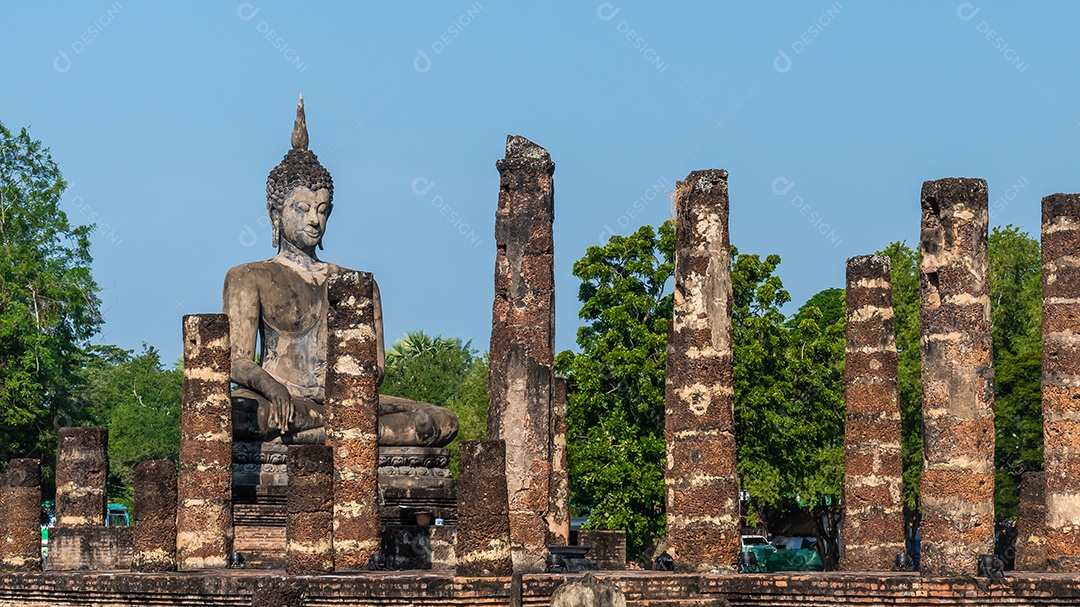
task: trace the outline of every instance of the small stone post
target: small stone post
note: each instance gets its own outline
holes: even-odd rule
[[[3,506],[2,517],[2,527],[3,535],[0,539],[0,571],[39,571],[41,567],[41,533],[39,524],[41,512],[40,464],[38,459],[19,459],[10,460],[7,473],[0,477],[0,502]]]
[[[676,224],[674,314],[667,345],[666,414],[667,469],[665,474],[668,551],[680,571],[733,570],[740,548],[740,520],[733,416],[732,359],[732,297],[728,221],[729,203],[726,170],[694,171],[676,185],[675,202]]]
[[[370,273],[347,271],[328,278],[329,309],[325,417],[327,444],[333,447],[334,469],[333,492],[334,499],[333,530],[334,568],[338,571],[360,571],[368,567],[371,556],[379,551],[381,530],[378,503],[377,463],[378,457],[378,388],[377,349],[374,308],[374,281]]]
[[[286,517],[286,570],[289,575],[316,575],[332,572],[334,568],[333,535],[333,476],[334,468],[333,449],[325,445],[298,445],[290,447],[287,460],[288,472],[287,512]]]
[[[515,570],[525,572],[543,571],[545,564],[547,539],[564,541],[563,523],[552,516],[552,477],[553,459],[552,430],[561,423],[553,418],[554,319],[553,206],[553,164],[547,151],[521,136],[507,136],[506,157],[496,162],[501,177],[495,232],[497,248],[489,388],[490,400],[487,437],[505,440],[510,523]]]
[[[459,447],[461,474],[458,480],[458,523],[456,551],[456,575],[464,577],[484,577],[509,576],[513,572],[510,545],[510,524],[508,516],[507,483],[505,473],[505,442],[501,440],[461,441]]]
[[[1042,407],[1044,420],[1046,532],[1046,556],[1052,571],[1080,572],[1080,262],[1080,194],[1055,194],[1042,199],[1042,280],[1043,296]]]
[[[1046,520],[1047,516],[1045,497],[1046,484],[1044,472],[1030,471],[1022,474],[1019,492],[1015,565],[1015,570],[1021,571],[1040,572],[1047,570]]]
[[[139,463],[134,470],[135,520],[132,536],[133,549],[132,570],[140,572],[167,572],[176,570],[177,514],[177,475],[175,466],[170,460],[148,460]]]
[[[232,490],[232,415],[229,378],[231,366],[228,317],[223,314],[199,314],[183,316],[184,368],[177,496],[177,565],[180,570],[226,568],[233,541]]]
[[[56,473],[56,525],[62,527],[104,526],[106,506],[106,483],[109,467],[107,452],[108,428],[86,427],[60,428],[58,435]]]
[[[843,537],[839,567],[845,571],[891,570],[895,554],[905,552],[903,523],[902,486],[901,422],[898,395],[898,356],[896,347],[889,258],[881,256],[858,256],[847,261],[846,308],[845,394],[846,408],[845,471]]]
[[[985,180],[952,178],[925,182],[922,191],[921,269],[921,334],[924,441],[924,466],[921,484],[922,532],[921,573],[925,575],[976,574],[978,555],[994,552],[994,452],[995,444],[992,348],[987,249],[987,186]]]

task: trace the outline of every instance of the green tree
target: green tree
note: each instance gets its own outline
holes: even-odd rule
[[[642,560],[665,530],[663,468],[666,447],[664,436],[664,388],[667,330],[672,314],[672,295],[664,289],[673,272],[674,230],[668,221],[657,230],[645,225],[629,236],[613,236],[606,245],[589,247],[584,257],[574,264],[572,273],[582,281],[578,294],[582,305],[579,317],[586,321],[576,337],[582,352],[563,351],[556,358],[556,370],[568,380],[568,451],[572,510],[589,513],[589,528],[627,530],[628,555]]]
[[[180,407],[183,377],[179,363],[171,369],[164,368],[156,348],[145,346],[140,354],[110,346],[94,347],[83,372],[85,389],[79,394],[87,422],[109,428],[108,450],[110,461],[109,493],[111,500],[132,506],[134,468],[140,461],[148,459],[165,459],[178,460],[180,432]]]
[[[994,405],[996,436],[995,515],[998,520],[1015,519],[1018,502],[1018,484],[1022,472],[1041,470],[1043,459],[1043,428],[1041,412],[1042,300],[1040,244],[1018,228],[1009,225],[1003,228],[995,227],[989,237],[989,273],[993,328],[993,353],[995,377],[995,400]]]
[[[59,206],[66,184],[48,150],[24,129],[16,136],[0,124],[0,462],[13,457],[41,457],[48,482],[55,448],[55,429],[75,414],[75,396],[80,390],[80,371],[85,361],[87,344],[102,322],[99,312],[98,288],[91,275],[90,226],[72,226]]]
[[[451,444],[451,469],[456,475],[458,467],[457,441],[482,439],[486,436],[488,365],[486,356],[481,357],[471,346],[471,342],[464,342],[460,339],[440,336],[432,337],[421,331],[407,333],[386,351],[386,374],[380,389],[381,393],[447,407],[457,415],[459,424],[458,438]]]

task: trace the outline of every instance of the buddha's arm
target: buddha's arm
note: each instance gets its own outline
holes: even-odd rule
[[[292,418],[292,407],[291,398],[286,387],[275,379],[255,362],[255,351],[257,340],[259,317],[259,293],[257,285],[251,279],[251,269],[240,266],[230,269],[226,276],[223,295],[223,311],[230,319],[231,368],[230,379],[237,384],[257,392],[273,403],[272,426]]]
[[[385,375],[385,362],[384,333],[380,292],[377,283],[372,278],[373,288],[373,310],[377,349],[377,376],[380,385]]]

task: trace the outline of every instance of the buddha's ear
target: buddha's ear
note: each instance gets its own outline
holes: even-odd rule
[[[267,211],[269,216],[272,232],[272,247],[276,249],[279,247],[280,226],[281,216],[281,209],[273,204],[268,204]]]

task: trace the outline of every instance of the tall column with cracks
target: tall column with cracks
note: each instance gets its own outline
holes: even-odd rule
[[[902,505],[901,421],[898,394],[898,356],[896,347],[889,258],[877,255],[852,257],[847,261],[846,308],[845,395],[846,408],[844,506],[844,530],[839,569],[847,571],[887,570],[892,567],[894,555],[905,551]]]
[[[505,158],[496,163],[501,179],[495,230],[497,249],[490,361],[488,438],[505,440],[510,526],[515,571],[543,571],[547,543],[565,543],[569,528],[564,506],[554,502],[565,499],[562,481],[553,481],[553,474],[567,474],[559,461],[559,447],[554,437],[566,423],[558,418],[562,409],[555,407],[553,373],[554,357],[553,164],[547,151],[521,136],[508,136]]]
[[[186,315],[183,319],[184,356],[183,361],[183,390],[181,408],[181,430],[177,487],[177,533],[176,562],[180,570],[226,567],[233,543],[232,483],[232,414],[229,377],[231,365],[228,316],[222,314]]]
[[[334,498],[333,529],[334,568],[338,571],[358,571],[368,567],[371,556],[379,551],[381,528],[378,503],[377,461],[378,457],[378,348],[374,312],[374,281],[369,273],[351,271],[330,276],[328,280],[328,339],[325,418],[327,442],[334,450],[333,494]]]
[[[1080,572],[1080,194],[1055,194],[1042,199],[1042,274],[1043,296],[1042,406],[1044,421],[1046,532],[1046,556],[1050,570]]]
[[[732,570],[740,549],[740,521],[733,414],[732,301],[728,223],[729,203],[726,170],[695,171],[675,186],[676,231],[674,313],[667,344],[665,401],[667,460],[665,479],[668,547],[678,569],[689,571]]]
[[[994,552],[994,460],[995,440],[992,348],[987,245],[988,210],[985,180],[951,178],[925,182],[921,194],[922,222],[920,249],[921,331],[924,444],[924,464],[920,494],[922,513],[921,572],[926,575],[976,574],[978,555]]]

